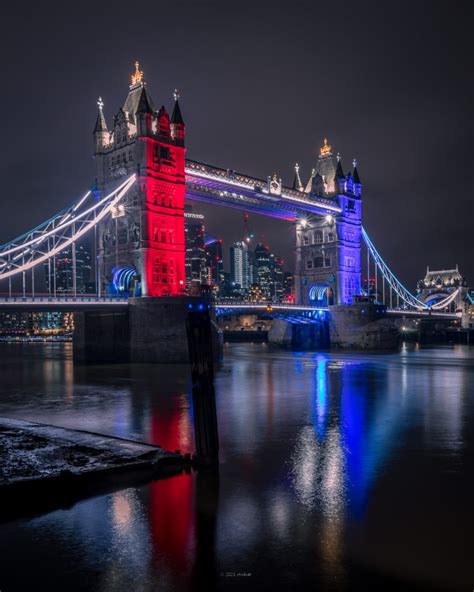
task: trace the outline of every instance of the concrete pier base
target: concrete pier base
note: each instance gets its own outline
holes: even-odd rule
[[[209,303],[204,299],[198,297],[182,296],[154,298],[150,297],[135,298],[129,299],[128,311],[118,312],[81,312],[75,314],[75,329],[73,341],[73,354],[75,362],[96,363],[126,362],[139,363],[188,363],[189,357],[186,330],[186,316],[191,311],[208,309]],[[213,351],[216,359],[222,349],[222,332],[213,321]]]
[[[329,336],[329,325],[326,320],[322,320],[316,323],[298,324],[279,319],[275,319],[268,334],[268,343],[275,346],[290,349],[309,350],[324,349],[328,349],[330,345]]]
[[[331,316],[330,333],[331,347],[348,349],[371,350],[397,349],[400,337],[399,329],[395,321],[386,317],[386,307],[374,303],[362,302],[350,305],[335,305],[329,307]]]

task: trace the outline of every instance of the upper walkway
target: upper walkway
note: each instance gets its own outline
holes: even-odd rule
[[[186,197],[198,201],[242,209],[264,215],[293,221],[299,217],[311,214],[325,215],[340,213],[341,209],[335,200],[318,197],[311,197],[307,194],[281,185],[279,179],[271,179],[263,180],[238,173],[232,170],[220,168],[190,160],[186,160],[185,170],[186,174]]]

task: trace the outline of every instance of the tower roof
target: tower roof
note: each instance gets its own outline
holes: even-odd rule
[[[167,117],[169,117],[168,113],[164,105],[162,105],[158,113],[158,118],[160,118],[164,116]]]
[[[154,111],[153,105],[150,97],[147,91],[145,86],[142,86],[137,105],[135,113],[153,113]]]
[[[354,183],[361,184],[360,178],[358,173],[357,166],[354,166],[353,175],[353,177]]]
[[[340,159],[338,159],[338,163],[336,169],[335,177],[338,178],[344,178],[345,176],[343,171],[342,166]]]
[[[175,90],[174,93],[174,97],[175,101],[173,110],[171,118],[171,123],[176,124],[180,124],[184,125],[184,121],[181,112],[179,104],[179,94],[177,90]]]
[[[144,113],[154,113],[154,106],[150,95],[144,83],[139,84],[134,86],[132,85],[123,106],[123,110],[131,121],[135,124],[135,116],[137,112]]]

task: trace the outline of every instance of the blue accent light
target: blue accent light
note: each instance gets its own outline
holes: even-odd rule
[[[127,266],[123,267],[113,268],[113,274],[112,283],[113,289],[116,294],[123,294],[128,293],[131,287],[132,281],[137,275],[135,268],[131,266]]]
[[[331,286],[327,283],[317,283],[312,286],[309,291],[309,299],[311,304],[320,307],[325,307],[329,305],[330,296],[331,290],[332,292]]]
[[[204,308],[204,306],[201,302],[198,306],[198,308],[201,312]]]
[[[193,309],[193,305],[191,303],[189,304],[188,305],[188,309],[191,309],[189,310]]]

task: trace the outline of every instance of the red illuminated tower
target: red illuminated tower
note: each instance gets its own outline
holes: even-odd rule
[[[98,256],[101,289],[105,292],[147,296],[163,296],[183,294],[185,285],[185,249],[184,226],[185,172],[185,128],[176,90],[174,96],[175,101],[171,120],[164,106],[157,112],[147,89],[143,73],[136,62],[128,94],[124,104],[115,116],[113,130],[108,131],[103,111],[103,102],[99,101],[99,112],[94,132],[97,169],[97,187],[99,196],[106,194],[132,173],[137,174],[137,182],[123,203],[124,209],[115,213],[110,219],[101,224],[98,235]]]

